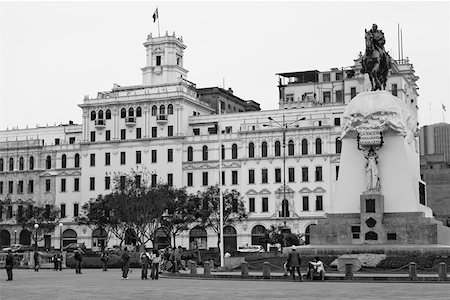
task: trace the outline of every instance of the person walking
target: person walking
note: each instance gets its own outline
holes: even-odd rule
[[[12,281],[13,279],[13,272],[12,272],[14,265],[14,256],[11,249],[8,249],[7,255],[5,261],[5,267],[7,274],[7,280],[5,281]]]
[[[159,251],[155,249],[154,248],[153,252],[151,270],[151,276],[152,280],[158,280],[159,276],[159,267],[161,260],[161,256]]]
[[[57,251],[56,256],[57,265],[57,269],[60,271],[62,271],[62,266],[63,256],[61,252],[62,251]]]
[[[149,253],[146,252],[144,248],[140,256],[140,261],[142,270],[141,273],[141,280],[148,279],[148,270],[149,266],[151,263],[151,259]]]
[[[302,282],[302,278],[300,270],[301,260],[301,258],[299,252],[296,251],[296,246],[294,245],[293,244],[292,249],[289,253],[287,259],[287,267],[290,268],[293,280],[295,281],[295,271],[297,270],[300,282],[301,280]]]
[[[128,275],[130,264],[130,255],[127,249],[127,247],[125,247],[122,256],[122,271],[123,271],[122,275],[122,279],[128,280]]]
[[[57,253],[56,250],[53,256],[54,271],[57,271],[58,269]]]
[[[34,262],[34,271],[37,272],[39,271],[39,254],[37,250],[35,250],[33,254]]]
[[[74,256],[76,263],[76,273],[78,274],[82,274],[81,270],[82,264],[82,253],[81,248],[77,248],[77,250],[75,252],[75,256]]]
[[[101,260],[103,265],[103,271],[108,271],[107,268],[107,264],[109,260],[109,254],[107,250],[108,249],[104,249],[104,250],[100,257]]]

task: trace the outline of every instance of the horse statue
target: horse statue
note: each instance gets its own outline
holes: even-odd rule
[[[371,29],[370,31],[365,30],[365,44],[366,46],[365,53],[362,58],[362,68],[361,73],[368,73],[371,83],[372,87],[372,91],[381,90],[385,90],[388,72],[391,67],[391,58],[388,53],[384,51],[383,43],[382,45],[377,44],[374,37],[374,33]],[[381,31],[377,31],[382,34],[382,40],[384,41],[384,35]]]

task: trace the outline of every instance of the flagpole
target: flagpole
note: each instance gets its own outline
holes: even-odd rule
[[[157,7],[157,13],[158,27],[158,37],[160,37],[160,30],[159,15],[159,11]]]
[[[219,98],[218,99],[218,106],[219,114],[218,123],[219,145],[219,149],[218,153],[219,157],[219,204],[220,215],[219,213],[220,223],[220,257],[221,267],[224,267],[224,245],[223,226],[224,220],[223,211],[224,207],[223,203],[222,184],[222,146],[221,141],[222,143],[221,134],[221,102]]]

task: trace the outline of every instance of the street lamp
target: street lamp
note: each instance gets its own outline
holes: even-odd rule
[[[62,252],[63,248],[63,244],[62,235],[62,231],[63,223],[61,222],[59,223],[60,235],[60,249]]]
[[[302,120],[304,120],[307,118],[303,117],[301,118],[289,123],[286,123],[285,119],[285,115],[283,113],[283,116],[282,123],[280,123],[272,118],[273,117],[268,117],[269,121],[276,123],[274,124],[263,124],[264,127],[277,127],[281,128],[283,136],[283,142],[282,140],[283,146],[283,192],[282,211],[284,219],[284,228],[282,229],[286,230],[286,219],[287,209],[284,209],[284,205],[286,198],[286,180],[285,176],[286,158],[285,150],[286,144],[286,132],[289,127],[290,126]]]
[[[14,244],[16,244],[16,240],[17,230],[16,228],[14,231]]]
[[[38,239],[38,232],[39,224],[35,223],[34,225],[35,231],[35,249],[37,252],[38,247],[38,243],[37,245]]]

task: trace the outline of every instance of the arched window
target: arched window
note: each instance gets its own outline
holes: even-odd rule
[[[126,118],[126,112],[127,112],[125,108],[122,108],[121,111],[121,118]]]
[[[222,159],[223,161],[226,157],[225,147],[222,143],[221,147],[221,151]]]
[[[157,107],[155,104],[153,107],[152,105],[151,114],[152,116],[156,116],[157,114]]]
[[[32,155],[29,159],[29,170],[34,170],[34,158]]]
[[[322,154],[322,142],[320,138],[318,138],[316,139],[315,148],[315,154]]]
[[[11,157],[9,160],[9,171],[13,171],[14,169],[14,159]]]
[[[254,143],[252,142],[250,142],[248,148],[248,156],[249,158],[253,158],[255,154],[254,149]]]
[[[142,111],[141,107],[137,107],[136,112],[136,117],[141,117],[142,115]]]
[[[101,109],[98,113],[98,118],[99,120],[103,120],[104,119],[104,115],[102,110]]]
[[[76,168],[80,167],[80,156],[77,152],[77,154],[75,154],[74,161],[74,167]]]
[[[90,118],[91,120],[95,120],[96,118],[96,112],[95,111],[91,111]]]
[[[161,105],[159,109],[159,114],[161,115],[165,115],[165,106],[163,105]]]
[[[232,159],[237,159],[238,157],[238,149],[237,144],[233,144],[232,147]]]
[[[171,104],[169,104],[167,108],[167,113],[168,115],[172,115],[173,113],[173,105]]]
[[[0,158],[0,171],[3,172],[4,170],[4,162],[3,158]]]
[[[282,208],[281,217],[289,217],[289,203],[287,199],[284,199],[282,202]]]
[[[65,154],[63,154],[61,158],[61,168],[66,168],[67,158]]]
[[[265,245],[266,232],[266,228],[264,226],[260,225],[256,225],[252,230],[251,233],[251,237],[252,245]]]
[[[280,156],[281,154],[281,145],[280,141],[276,141],[275,144],[275,156]]]
[[[223,228],[224,242],[224,250],[225,252],[230,251],[235,251],[237,248],[237,232],[235,228],[233,226],[229,225]]]
[[[208,148],[205,144],[205,146],[203,146],[202,151],[202,158],[204,161],[208,160]]]
[[[31,245],[31,233],[27,229],[23,229],[20,233],[19,238],[19,243],[23,245]]]
[[[131,106],[128,111],[128,115],[129,117],[133,117],[134,115],[134,110]]]
[[[267,147],[267,142],[263,141],[265,142],[262,142],[261,149],[261,156],[263,157],[267,157],[268,153],[267,149],[268,145]]]
[[[77,243],[77,234],[74,230],[70,229],[66,229],[63,233],[62,240],[63,238],[63,246],[66,246],[72,243]]]
[[[192,148],[191,146],[187,148],[187,161],[193,161],[193,146]]]
[[[111,119],[111,112],[109,108],[108,110],[107,108],[106,112],[105,116],[106,114],[106,119]]]
[[[25,158],[21,157],[19,159],[19,170],[24,170],[24,159]]]
[[[189,237],[189,248],[192,250],[203,249],[207,250],[207,233],[205,229],[199,226],[197,226],[190,230]]]
[[[337,153],[341,153],[342,143],[342,142],[338,136],[335,141],[335,152]]]
[[[294,143],[291,139],[288,143],[288,154],[289,156],[293,156],[295,152]]]
[[[46,169],[51,169],[51,156],[47,156],[46,161]]]
[[[308,143],[307,139],[303,139],[301,143],[302,147],[301,145],[302,149],[302,155],[307,155],[308,153]]]

